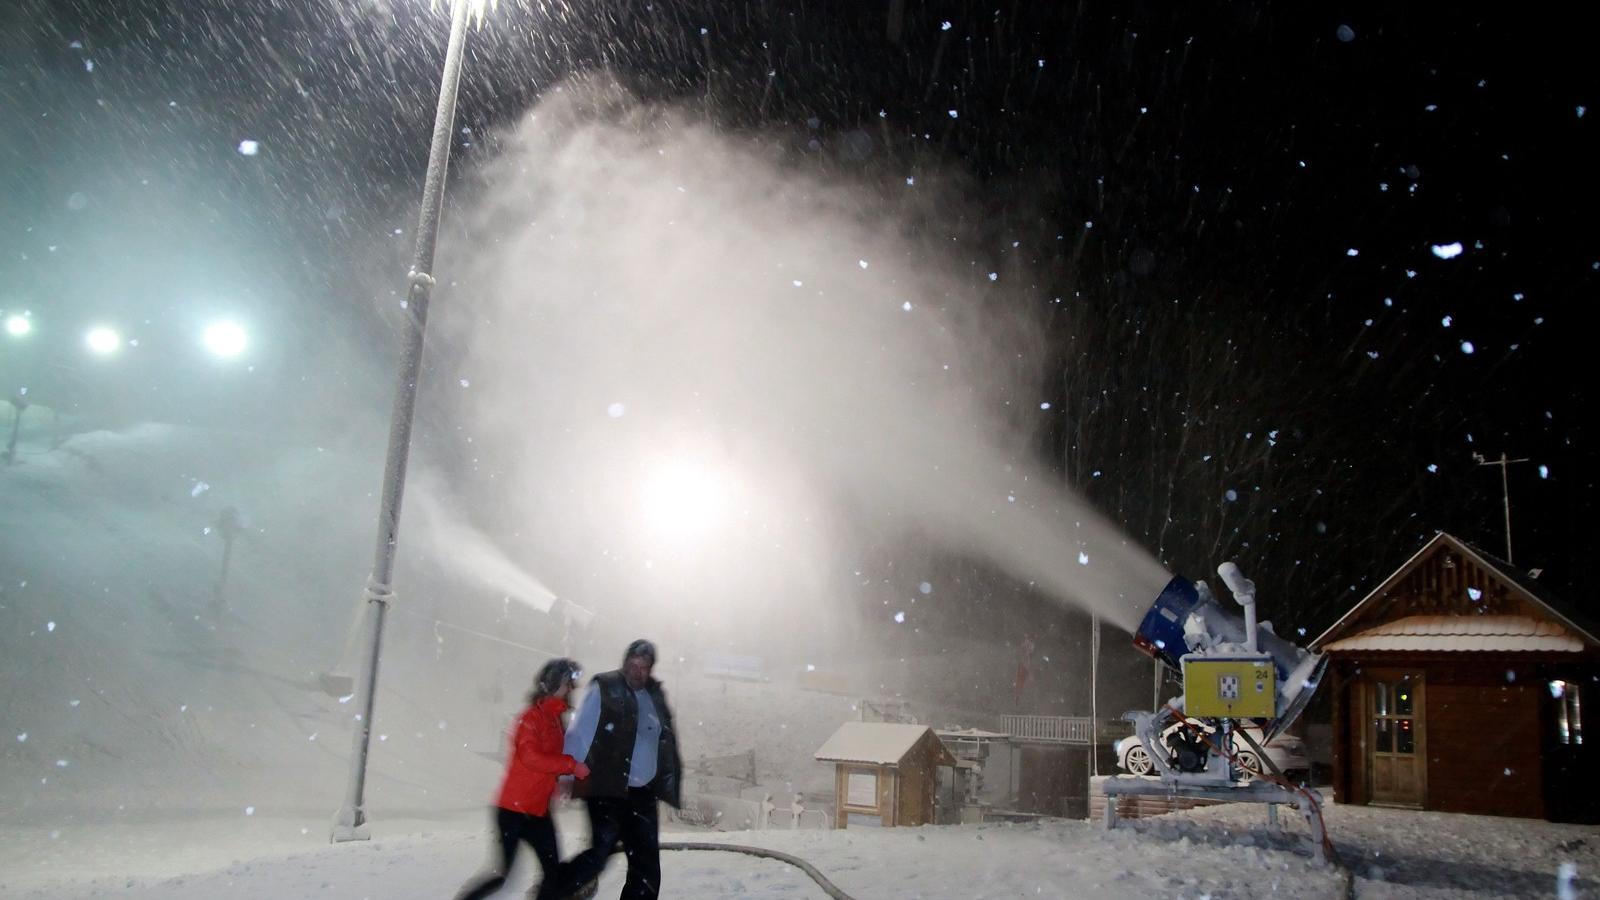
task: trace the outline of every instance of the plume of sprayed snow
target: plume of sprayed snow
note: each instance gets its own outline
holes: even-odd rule
[[[551,590],[514,561],[487,535],[470,523],[450,501],[442,480],[430,472],[413,476],[407,494],[407,504],[411,507],[406,526],[420,545],[427,548],[442,568],[463,582],[501,594],[541,612],[550,612],[557,598]]]
[[[473,362],[474,391],[451,396],[481,469],[494,473],[493,512],[524,534],[538,571],[560,592],[600,611],[748,637],[753,627],[789,640],[835,628],[858,582],[844,574],[864,546],[880,539],[928,539],[944,551],[987,557],[1020,579],[1130,631],[1169,577],[1163,568],[1028,457],[1017,418],[1035,405],[1040,343],[1009,284],[951,258],[949,236],[961,213],[950,199],[918,191],[927,206],[895,214],[863,184],[828,182],[755,139],[735,139],[666,110],[641,105],[598,78],[555,92],[506,137],[469,216],[467,246],[447,249],[466,269],[434,316],[446,345]]]

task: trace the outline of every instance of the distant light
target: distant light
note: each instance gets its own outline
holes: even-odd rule
[[[1464,248],[1461,242],[1453,242],[1448,244],[1432,245],[1431,250],[1433,254],[1440,259],[1451,259],[1459,256],[1463,252]]]
[[[238,325],[230,321],[212,323],[203,332],[202,341],[207,350],[215,356],[227,359],[239,356],[246,348],[248,341],[244,330]]]
[[[103,327],[98,327],[89,331],[86,336],[86,344],[92,352],[101,355],[108,355],[117,351],[121,345],[121,337],[115,330]]]
[[[237,152],[245,156],[253,156],[258,155],[260,148],[259,141],[247,139],[241,140],[237,146]]]
[[[28,335],[32,330],[31,320],[25,314],[16,314],[6,318],[6,332],[15,337],[22,337]]]

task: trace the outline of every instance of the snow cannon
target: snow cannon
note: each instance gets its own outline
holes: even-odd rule
[[[1184,676],[1185,695],[1178,703],[1188,716],[1266,720],[1262,730],[1269,741],[1293,723],[1309,703],[1327,666],[1327,657],[1307,651],[1276,635],[1269,622],[1256,623],[1255,588],[1232,561],[1219,566],[1219,574],[1242,608],[1243,616],[1221,605],[1204,581],[1194,583],[1176,575],[1156,598],[1135,635],[1134,646]]]

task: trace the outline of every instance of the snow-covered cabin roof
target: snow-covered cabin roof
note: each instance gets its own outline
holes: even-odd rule
[[[1499,580],[1510,594],[1527,605],[1526,610],[1549,618],[1571,636],[1592,645],[1600,645],[1600,628],[1596,628],[1574,608],[1559,601],[1548,589],[1522,573],[1511,564],[1450,534],[1440,531],[1388,577],[1310,644],[1315,650],[1331,649],[1333,644],[1341,642],[1395,600],[1391,592],[1405,579],[1439,553],[1448,551],[1473,562]],[[1339,647],[1347,650],[1355,647]]]
[[[1583,652],[1585,642],[1554,622],[1540,621],[1524,616],[1479,616],[1417,615],[1388,622],[1329,643],[1323,649],[1328,651],[1495,652]]]
[[[932,740],[937,748],[936,764],[953,765],[953,759],[929,726],[912,724],[873,722],[845,722],[814,755],[815,760],[829,762],[856,762],[883,765],[899,765],[925,736]]]

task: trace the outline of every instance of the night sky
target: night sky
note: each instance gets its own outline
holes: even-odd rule
[[[1509,471],[1517,566],[1542,567],[1553,590],[1574,594],[1597,544],[1587,316],[1600,284],[1595,89],[1589,23],[1503,3],[1488,11],[1434,4],[1274,4],[799,2],[672,0],[532,4],[506,0],[470,40],[454,171],[469,174],[494,135],[565,76],[606,65],[643,97],[692,103],[726,128],[776,135],[795,159],[895,186],[917,171],[961,179],[982,215],[962,224],[959,245],[979,274],[996,269],[1025,276],[1054,350],[1050,378],[1026,394],[1052,402],[1035,449],[1174,570],[1202,576],[1228,555],[1252,560],[1251,575],[1291,601],[1295,624],[1318,630],[1442,528],[1498,556],[1505,553],[1499,470],[1477,465],[1474,454],[1530,459]],[[209,241],[274,248],[250,273],[228,272],[268,302],[353,291],[377,269],[401,273],[399,244],[374,257],[375,240],[414,216],[447,21],[419,0],[20,1],[0,12],[0,186],[4,200],[1,304],[89,316],[95,303],[147,303],[170,273],[151,271],[112,299],[81,284],[81,253],[133,253],[95,210],[149,188]],[[194,238],[182,233],[137,236],[156,245]]]

